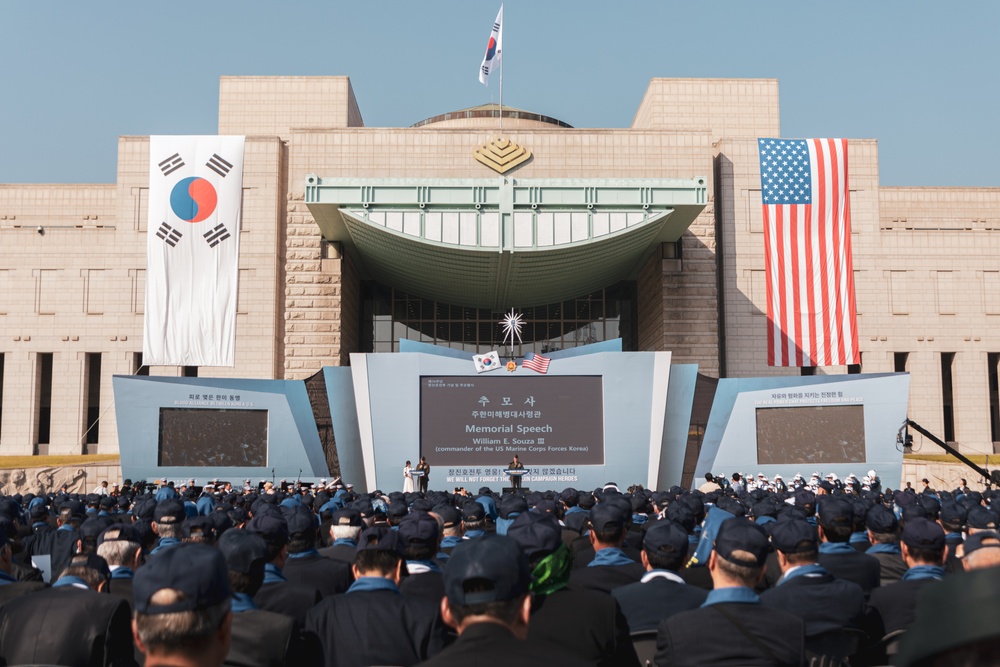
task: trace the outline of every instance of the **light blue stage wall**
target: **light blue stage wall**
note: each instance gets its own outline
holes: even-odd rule
[[[199,485],[212,478],[236,482],[249,478],[255,483],[261,480],[295,480],[300,474],[304,480],[329,476],[305,384],[301,381],[203,378],[115,376],[113,382],[123,476],[134,480],[166,477],[173,480],[195,479]],[[158,440],[161,408],[245,410],[267,410],[267,443],[266,466],[176,466],[162,467],[158,465]]]
[[[755,475],[761,471],[770,478],[779,472],[787,482],[798,472],[807,479],[816,471],[824,477],[831,471],[842,479],[853,472],[859,479],[874,468],[885,486],[895,488],[901,478],[902,466],[902,449],[897,446],[896,435],[907,415],[909,373],[885,374],[725,379],[719,381],[695,474],[695,483],[707,472],[728,477],[735,472]],[[758,458],[757,437],[757,409],[822,406],[863,406],[864,461],[851,463],[806,461],[780,464],[762,464]]]
[[[604,459],[603,465],[533,465],[530,452],[519,455],[530,472],[523,482],[526,489],[594,488],[612,480],[623,486],[638,483],[652,487],[666,487],[680,482],[697,371],[697,366],[671,366],[669,352],[621,352],[619,340],[616,345],[601,344],[548,354],[551,360],[547,376],[601,376],[603,389]],[[503,369],[477,375],[470,354],[407,341],[399,354],[352,354],[350,367],[324,368],[338,455],[344,480],[353,482],[357,488],[397,490],[403,486],[402,469],[407,459],[415,466],[420,456],[421,378],[426,376],[473,377],[484,380],[511,376],[543,381],[546,377],[519,367],[513,374]],[[450,464],[436,466],[433,453],[425,451],[431,466],[430,489],[450,490],[461,485],[475,491],[484,485],[496,490],[510,485],[505,475],[494,473],[496,466]]]

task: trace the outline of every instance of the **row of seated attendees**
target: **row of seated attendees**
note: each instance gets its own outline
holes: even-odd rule
[[[678,487],[654,492],[636,486],[623,493],[614,483],[591,491],[493,493],[489,491],[358,493],[347,487],[196,486],[135,487],[128,483],[110,493],[0,496],[0,665],[322,665],[330,667],[438,665],[923,665],[996,663],[1000,639],[994,596],[1000,581],[1000,537],[995,493],[959,488],[955,492],[854,490],[827,485],[778,492],[732,484],[705,492]]]

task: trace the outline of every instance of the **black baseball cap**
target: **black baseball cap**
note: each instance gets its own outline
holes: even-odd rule
[[[904,524],[911,520],[918,518],[930,519],[931,518],[930,514],[926,508],[918,502],[914,502],[904,507],[901,513],[901,522]]]
[[[80,537],[83,539],[92,539],[96,541],[100,534],[111,524],[107,520],[96,518],[89,518],[81,523],[79,530]]]
[[[403,543],[404,547],[408,547],[413,543],[429,545],[436,544],[440,534],[440,527],[437,520],[425,511],[415,511],[410,513],[400,521],[398,529],[399,536]]]
[[[917,517],[907,521],[902,530],[901,541],[911,548],[928,549],[932,550],[941,549],[945,546],[945,536],[943,528],[938,523],[925,518]]]
[[[841,526],[851,527],[853,524],[853,508],[850,502],[846,498],[825,496],[819,498],[817,506],[817,514],[818,520],[821,525],[834,527]]]
[[[259,533],[264,540],[270,544],[283,545],[287,544],[289,537],[289,530],[288,525],[284,517],[279,513],[271,513],[263,514],[253,517],[246,525],[246,529],[253,532]]]
[[[179,500],[175,499],[168,499],[160,501],[156,504],[153,514],[153,519],[156,523],[171,524],[179,524],[183,522],[187,516],[183,503]]]
[[[984,548],[1000,548],[1000,533],[986,530],[970,535],[963,541],[962,545],[964,557],[977,550]]]
[[[818,542],[817,528],[804,519],[798,518],[786,518],[775,522],[769,526],[770,530],[771,541],[776,550],[786,554],[792,554],[816,551]]]
[[[815,505],[817,496],[811,490],[803,488],[794,493],[795,505],[808,513],[811,508],[815,508]]]
[[[549,554],[556,550],[562,544],[561,535],[561,528],[553,515],[545,513],[531,512],[523,512],[517,516],[507,530],[507,536],[515,541],[529,560],[534,561],[536,556]]]
[[[67,511],[72,518],[84,518],[86,513],[84,504],[77,500],[69,500],[61,504],[59,509],[60,513]]]
[[[455,507],[448,505],[439,505],[433,509],[433,512],[442,518],[444,527],[452,527],[460,523],[462,519],[462,515]]]
[[[941,522],[956,525],[964,525],[967,519],[968,511],[966,508],[956,502],[947,502],[942,504],[940,515]]]
[[[484,536],[480,539],[464,541],[455,547],[445,567],[443,576],[446,596],[452,606],[465,606],[518,599],[528,592],[531,579],[527,558],[513,538],[493,534]]]
[[[462,512],[463,520],[469,522],[479,522],[485,520],[485,508],[479,502],[469,502],[463,507]]]
[[[331,520],[331,524],[337,526],[352,526],[357,527],[362,525],[362,519],[360,511],[348,508],[335,511],[332,515]]]
[[[866,513],[866,524],[872,533],[887,534],[894,533],[898,530],[899,524],[895,514],[887,508],[881,505],[875,505]]]
[[[398,520],[407,515],[409,510],[404,501],[392,501],[387,508],[387,516],[391,517]]]
[[[82,566],[93,570],[99,573],[106,580],[111,577],[111,573],[108,562],[102,557],[93,552],[85,554],[76,554],[72,556],[67,567],[75,567]]]
[[[290,536],[314,534],[318,528],[315,516],[309,511],[305,510],[291,511],[285,515],[287,529]]]
[[[650,552],[667,554],[686,553],[689,546],[688,534],[685,528],[680,524],[670,520],[662,520],[656,522],[645,531],[642,543],[643,549]]]
[[[222,603],[230,598],[232,594],[229,583],[228,568],[224,556],[218,549],[199,543],[184,543],[156,555],[136,571],[133,581],[133,592],[135,611],[142,614],[155,615],[177,612],[203,610]],[[151,599],[155,593],[164,589],[173,589],[183,593],[174,603],[163,605],[152,605]]]
[[[150,497],[146,498],[139,498],[134,504],[132,510],[132,514],[136,519],[151,520],[153,517],[157,503],[154,498]]]
[[[666,513],[666,518],[680,525],[689,533],[693,532],[696,523],[694,511],[684,502],[673,501],[667,506]]]
[[[527,503],[523,497],[519,495],[507,495],[501,498],[499,506],[499,516],[504,519],[510,518],[510,513],[522,513],[528,510]]]
[[[734,564],[749,567],[760,567],[764,565],[769,549],[769,544],[767,535],[763,528],[752,522],[738,518],[733,518],[725,521],[719,526],[714,545],[715,550],[722,558]],[[753,560],[738,558],[732,554],[736,551],[744,551],[752,554]]]
[[[199,515],[185,520],[183,524],[183,534],[185,538],[189,538],[193,536],[200,536],[210,542],[214,541],[215,537],[215,526],[214,522],[210,516]]]
[[[398,531],[386,526],[374,526],[365,530],[360,534],[357,549],[358,552],[368,550],[389,551],[402,554],[403,548],[403,544]]]
[[[135,529],[135,524],[125,524],[115,523],[106,528],[98,537],[97,544],[99,546],[105,542],[114,541],[125,541],[141,543],[142,541]]]
[[[998,528],[997,515],[993,512],[981,506],[976,506],[969,510],[966,523],[968,528],[980,530],[995,530]]]
[[[596,505],[589,513],[589,518],[591,526],[597,531],[603,532],[604,531],[621,529],[625,524],[625,516],[622,508],[616,504],[605,501]]]
[[[224,557],[229,570],[245,574],[249,574],[256,568],[262,569],[267,559],[267,548],[263,538],[257,533],[245,530],[229,530],[218,539],[218,549]]]
[[[531,510],[533,512],[555,515],[556,511],[556,505],[554,501],[549,499],[542,499],[535,503]]]
[[[49,513],[48,509],[44,503],[38,503],[31,506],[29,510],[29,516],[32,521],[43,521],[48,517]]]

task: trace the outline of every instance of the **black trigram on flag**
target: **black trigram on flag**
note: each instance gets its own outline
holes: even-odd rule
[[[228,162],[217,154],[213,154],[209,161],[206,164],[207,167],[223,177],[227,176],[230,171],[233,167],[232,163]]]
[[[158,165],[164,176],[170,175],[170,174],[184,166],[184,161],[176,152],[175,154],[158,163]]]
[[[214,248],[223,241],[230,238],[230,235],[224,224],[220,223],[212,229],[203,235],[210,247]]]
[[[163,222],[160,226],[156,234],[156,236],[172,247],[175,247],[181,238],[182,237],[182,233],[165,222]]]

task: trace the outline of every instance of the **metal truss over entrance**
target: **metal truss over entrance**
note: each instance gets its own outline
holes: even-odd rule
[[[676,242],[707,204],[706,179],[608,179],[604,180],[556,179],[325,179],[311,174],[306,177],[305,202],[327,241],[343,243],[359,262],[363,276],[429,298],[461,306],[501,309],[512,305],[527,306],[557,302],[634,277],[650,252],[664,242]]]

